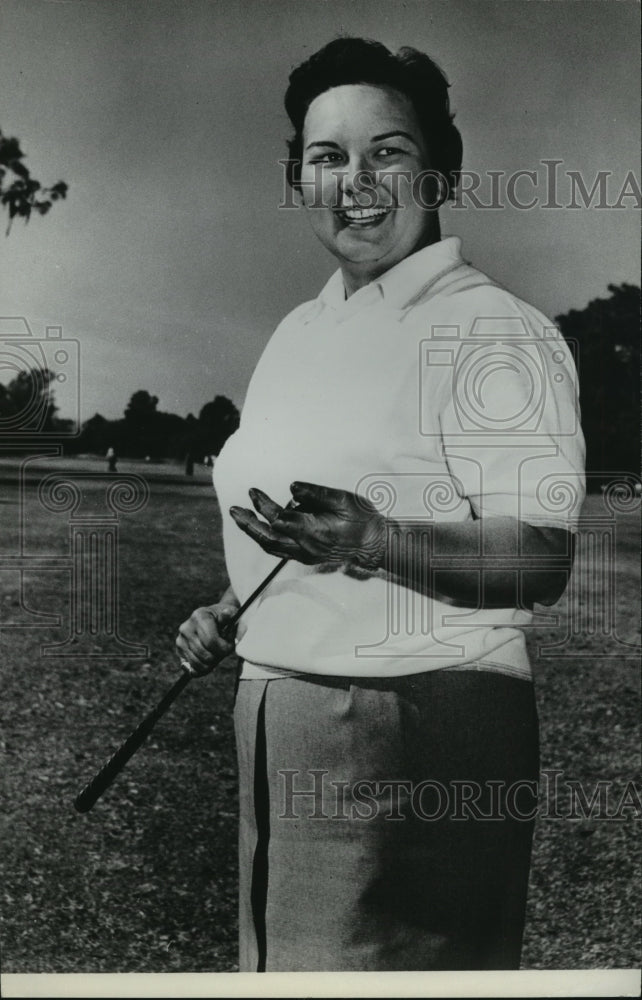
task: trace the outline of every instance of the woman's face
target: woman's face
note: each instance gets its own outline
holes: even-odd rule
[[[362,84],[338,86],[321,94],[310,105],[304,122],[301,192],[314,231],[326,248],[340,260],[348,294],[377,277],[412,253],[437,239],[436,209],[424,207],[431,202],[425,192],[426,184],[417,185],[417,175],[429,169],[428,151],[411,103],[403,94],[391,88]]]

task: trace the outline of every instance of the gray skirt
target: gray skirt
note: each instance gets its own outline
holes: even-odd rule
[[[239,770],[240,806],[239,855],[240,971],[423,970],[512,969],[519,967],[539,770],[537,717],[532,683],[490,671],[456,669],[381,680],[308,676],[239,682],[234,710]]]

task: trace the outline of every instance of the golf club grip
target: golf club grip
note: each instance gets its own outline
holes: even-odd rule
[[[149,735],[156,723],[167,710],[191,679],[191,675],[185,671],[166,693],[156,706],[143,720],[94,777],[77,796],[74,803],[76,810],[83,813],[89,811],[98,799],[109,787],[133,755],[140,747]]]

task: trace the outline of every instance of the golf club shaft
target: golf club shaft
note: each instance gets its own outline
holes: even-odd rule
[[[129,760],[148,737],[156,723],[169,707],[191,679],[191,675],[185,671],[163,697],[156,706],[143,720],[94,777],[77,796],[74,803],[76,810],[80,812],[87,812],[112,783]]]
[[[222,626],[220,630],[221,635],[225,638],[237,624],[241,616],[263,591],[289,560],[283,557],[246,600],[237,610],[231,619]]]
[[[87,812],[110,786],[134,754],[148,737],[156,723],[168,709],[192,678],[193,674],[185,670],[155,707],[121,745],[101,769],[77,796],[73,804],[78,812]],[[221,627],[220,632],[224,638],[234,629],[244,611],[253,603],[288,561],[284,557],[265,578],[234,614],[232,618]]]

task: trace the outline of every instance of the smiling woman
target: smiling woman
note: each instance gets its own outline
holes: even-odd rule
[[[318,96],[309,107],[304,126],[304,150],[299,183],[314,232],[326,248],[341,260],[349,294],[371,281],[412,253],[438,240],[438,221],[436,211],[429,211],[413,197],[413,181],[430,166],[428,151],[410,101],[393,89],[360,84],[337,87]]]
[[[565,587],[583,492],[583,455],[573,360],[548,319],[463,260],[458,238],[441,238],[437,208],[456,189],[462,145],[449,110],[446,79],[427,56],[407,48],[395,56],[379,43],[347,38],[332,42],[292,73],[285,103],[295,130],[290,146],[289,176],[317,236],[340,266],[316,299],[295,309],[274,333],[252,377],[238,432],[227,441],[215,469],[230,587],[217,604],[199,609],[180,627],[176,648],[197,673],[206,673],[233,649],[224,625],[281,558],[288,563],[241,619],[235,641],[241,669],[235,707],[240,789],[240,966],[243,971],[503,969],[519,966],[538,778],[537,718],[523,628],[532,622],[534,602],[553,603]],[[549,498],[570,482],[573,501],[563,509]]]
[[[349,294],[414,252],[439,239],[438,206],[453,193],[461,162],[462,142],[450,115],[446,80],[430,58],[412,49],[403,49],[395,59],[382,48],[361,40],[337,40],[292,74],[285,104],[296,131],[290,145],[289,180],[301,194],[315,232],[323,244],[341,260]],[[328,71],[331,60],[330,78],[338,83],[328,89]]]

